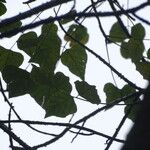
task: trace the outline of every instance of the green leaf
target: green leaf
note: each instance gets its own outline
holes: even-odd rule
[[[136,90],[132,87],[127,84],[128,85],[126,85],[121,89],[121,93],[122,97],[125,96],[126,96],[132,93],[136,92]],[[132,97],[134,98],[130,98],[124,102],[126,103],[124,104],[133,104],[134,103],[134,99],[136,98]]]
[[[30,73],[29,73],[26,71],[22,69],[18,68],[14,66],[7,66],[3,69],[2,74],[3,78],[6,83],[7,83],[7,87],[9,92],[9,96],[10,98],[13,97],[20,96],[26,94],[30,92],[34,86],[34,84],[32,80],[30,78]]]
[[[39,37],[38,44],[37,48],[33,56],[31,57],[30,62],[34,62],[39,64],[41,68],[45,70],[45,71],[53,74],[55,69],[56,64],[60,57],[60,53],[61,41],[57,34],[57,30],[58,30],[57,26],[54,24],[47,24],[42,26],[42,33]]]
[[[137,23],[139,24],[134,25],[131,30],[131,36],[136,39],[139,40],[143,40],[145,36],[145,30],[141,23]]]
[[[20,36],[18,40],[17,39],[17,44],[18,48],[22,50],[30,56],[32,56],[33,55],[35,51],[38,47],[37,44],[38,46],[38,38],[36,33],[34,32],[30,32],[26,33]]]
[[[46,85],[50,83],[50,78],[49,73],[48,75],[45,71],[44,73],[44,70],[40,69],[42,68],[37,67],[34,65],[32,65],[32,69],[30,75],[31,79],[37,84],[42,84]]]
[[[135,89],[128,85],[123,85],[125,86],[121,89],[118,88],[111,83],[107,83],[107,85],[106,83],[104,87],[104,91],[106,94],[106,103],[109,103],[117,99],[128,95],[135,92]],[[125,104],[129,104],[133,103],[133,100],[135,100],[131,98],[129,99],[126,101],[125,100]]]
[[[70,19],[63,19],[59,22],[62,24],[66,24],[74,20],[76,18],[74,17]],[[69,12],[68,15],[72,15],[76,13],[76,10],[73,10]]]
[[[13,65],[17,67],[18,67],[22,64],[23,60],[23,58],[22,54],[15,52],[12,51],[4,48],[5,47],[0,46],[0,71],[2,71],[5,66],[9,65]]]
[[[147,52],[147,56],[149,60],[150,58],[150,47]]]
[[[142,41],[140,41],[136,40],[132,38],[127,42],[122,42],[121,47],[121,55],[125,58],[131,58],[132,62],[134,62],[134,63],[139,61],[141,60],[144,49],[144,45]]]
[[[67,32],[67,33],[73,37],[75,39],[76,39],[83,44],[86,44],[87,43],[89,38],[89,34],[87,32],[87,28],[81,25],[78,25],[74,24],[70,26]],[[70,45],[71,47],[77,43],[70,37],[66,35],[65,35],[64,39],[69,42],[70,42]]]
[[[103,89],[106,94],[106,102],[107,104],[111,103],[111,102],[116,100],[117,99],[121,97],[121,90],[116,87],[111,83],[107,83],[106,85],[105,83],[104,89]]]
[[[148,79],[149,81],[150,77],[150,63],[148,62],[140,62],[135,64],[136,66],[136,70],[140,72],[144,79]]]
[[[5,3],[6,3],[6,0],[0,0],[0,2]]]
[[[68,49],[62,54],[61,59],[62,63],[68,67],[71,72],[78,76],[83,80],[84,80],[85,71],[86,67],[87,60],[87,56],[86,52],[84,48],[78,45],[74,45],[72,48]]]
[[[71,95],[70,95],[72,88],[70,83],[69,82],[69,78],[67,77],[62,73],[58,72],[52,78],[52,76],[49,78],[48,83],[41,82],[37,82],[36,85],[35,89],[30,93],[33,98],[35,98],[35,99],[39,105],[40,105],[45,109],[46,113],[45,117],[53,116],[64,117],[65,117],[70,114],[75,113],[77,109],[76,106],[76,105]],[[43,77],[42,80],[43,82]]]
[[[138,112],[139,112],[140,108],[140,106],[141,105],[137,104],[133,106],[130,113],[129,112],[128,118],[134,122],[135,122],[136,117]],[[124,108],[125,115],[127,113],[128,109],[130,109],[131,106],[129,105]]]
[[[75,84],[77,90],[80,96],[84,98],[89,102],[93,103],[94,104],[99,104],[101,101],[97,93],[96,87],[88,84],[87,82],[83,81],[79,82],[81,81],[76,81]]]
[[[3,28],[0,28],[0,32],[7,32],[13,29],[21,27],[22,23],[21,21],[18,21],[9,25],[4,26]]]
[[[7,9],[5,5],[1,2],[0,3],[0,16],[1,16],[6,13]]]
[[[127,38],[126,34],[125,33],[118,22],[116,22],[116,24],[115,22],[111,28],[110,32],[109,33],[110,40],[113,42],[121,42]]]

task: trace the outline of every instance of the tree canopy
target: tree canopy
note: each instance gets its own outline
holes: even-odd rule
[[[10,1],[0,0],[0,14],[3,18],[0,22],[0,40],[17,38],[15,45],[17,45],[17,50],[15,51],[11,48],[0,45],[0,64],[1,80],[0,85],[1,91],[4,101],[10,108],[8,120],[0,120],[0,128],[9,135],[10,145],[12,149],[16,148],[25,149],[37,149],[51,144],[59,139],[68,132],[74,133],[76,138],[79,134],[84,135],[81,131],[87,131],[89,135],[97,135],[102,136],[108,139],[106,148],[105,150],[109,149],[114,140],[124,144],[124,140],[116,138],[127,117],[134,122],[140,109],[142,100],[142,96],[146,90],[134,83],[118,70],[110,63],[109,52],[107,49],[108,61],[101,56],[93,49],[88,46],[88,42],[91,40],[87,25],[83,23],[85,21],[90,22],[91,18],[96,18],[99,30],[104,37],[100,37],[106,45],[106,50],[109,45],[117,45],[120,51],[121,57],[126,60],[131,62],[135,67],[136,71],[140,73],[144,80],[150,80],[150,49],[145,46],[146,35],[147,33],[146,27],[150,25],[150,23],[145,16],[140,16],[138,13],[150,6],[150,1],[139,3],[135,6],[126,8],[122,7],[122,2],[109,0],[105,1],[101,0],[87,2],[84,9],[78,10],[80,3],[76,0],[54,0],[32,7],[37,0],[29,0],[21,4],[26,5],[31,9],[28,10],[7,18],[3,17],[9,10],[6,5]],[[26,120],[20,117],[10,100],[12,98],[25,95],[28,94],[34,99],[37,104],[45,110],[45,118],[54,116],[63,118],[78,113],[77,101],[74,99],[79,99],[92,105],[99,105],[104,104],[104,106],[98,108],[82,118],[73,123],[62,123]],[[86,121],[104,110],[108,110],[119,104],[124,106],[124,115],[116,131],[112,137],[85,126]],[[13,132],[11,125],[17,123],[23,123],[28,127],[38,132],[32,125],[50,125],[54,126],[65,127],[58,135],[54,135],[48,141],[32,146],[28,144]],[[86,69],[90,55],[110,69],[114,82],[109,81],[103,86],[103,91],[99,91],[97,87],[86,80]],[[108,33],[103,25],[103,19],[112,17],[116,18],[116,22],[110,22],[111,26]],[[57,70],[59,63],[69,69],[70,77],[61,69]],[[117,86],[114,75],[117,75],[124,83],[123,87]],[[54,13],[46,16],[48,17],[41,18],[42,13],[44,14],[47,10]],[[104,92],[106,96],[105,104],[101,97],[100,92]],[[24,24],[24,21],[34,15],[34,20]],[[11,119],[12,111],[17,117],[16,121]],[[76,77],[74,83],[70,82],[73,75]],[[78,129],[78,133],[71,130],[72,128]],[[70,10],[65,12],[64,5]],[[27,66],[25,69],[22,67],[25,62]],[[14,141],[18,142],[19,146],[14,145]],[[73,95],[71,91],[75,91],[77,96]],[[104,8],[109,7],[109,9],[103,9],[103,5],[107,5]],[[39,32],[34,30],[38,26]],[[126,19],[128,22],[128,28],[125,22]],[[30,59],[26,63],[26,57]],[[61,29],[62,35],[58,34]]]

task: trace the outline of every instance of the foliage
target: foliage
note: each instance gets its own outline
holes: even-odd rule
[[[139,88],[133,83],[126,78],[118,71],[92,50],[86,46],[90,37],[87,27],[78,22],[77,14],[77,10],[72,10],[67,14],[69,18],[60,16],[60,18],[56,16],[55,18],[50,17],[49,19],[57,19],[59,24],[54,21],[47,21],[39,20],[42,22],[41,31],[39,35],[34,31],[28,31],[21,34],[17,40],[17,45],[18,51],[13,51],[9,48],[0,47],[0,70],[2,74],[2,77],[6,84],[9,98],[30,94],[30,96],[46,111],[45,117],[55,116],[60,117],[65,117],[78,111],[75,98],[83,97],[79,98],[85,101],[86,104],[88,102],[92,105],[97,105],[101,104],[101,101],[97,87],[91,84],[86,81],[86,67],[88,63],[88,53],[92,54],[118,75],[122,79],[127,83],[121,88],[109,82],[105,84],[103,90],[106,96],[106,105],[105,110],[112,108],[118,101],[123,103],[125,106],[124,111],[128,118],[135,122],[136,116],[140,109],[140,105],[138,104],[141,100],[139,96],[134,95],[134,94],[138,92],[142,95],[143,89]],[[150,80],[150,47],[147,51],[144,44],[144,40],[146,33],[145,29],[142,23],[133,24],[129,32],[130,36],[128,36],[120,20],[116,17],[119,20],[112,25],[108,35],[105,35],[100,27],[103,34],[107,37],[109,42],[106,44],[116,44],[120,45],[120,50],[121,56],[125,59],[130,59],[135,66],[136,70],[141,74],[144,79]],[[11,34],[20,32],[24,26],[22,25],[21,18],[12,23],[6,22],[8,25],[0,27],[1,36],[6,34],[7,38],[11,38]],[[76,76],[76,80],[74,84],[70,82],[72,78],[61,70],[57,71],[57,65],[60,63],[67,67],[70,72]],[[0,0],[0,16],[4,15],[7,11],[5,4],[6,0]],[[32,70],[23,69],[22,65],[25,61],[24,55],[29,57],[29,64]],[[64,25],[68,24],[68,30],[65,31],[64,37],[58,34],[58,30],[65,30],[58,24]],[[79,96],[76,97],[71,94],[72,90],[77,92]],[[29,1],[22,3],[28,5],[36,0]],[[33,23],[26,29],[32,29]],[[65,41],[68,47],[62,47]],[[97,15],[94,15],[98,20]],[[3,90],[1,86],[1,93]],[[83,123],[87,121],[84,119]],[[133,93],[133,97],[130,97]],[[132,105],[132,109],[130,109]]]

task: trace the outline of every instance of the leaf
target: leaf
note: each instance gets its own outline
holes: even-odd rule
[[[132,87],[127,84],[128,85],[123,85],[125,86],[121,89],[121,93],[122,97],[125,96],[126,96],[135,92],[137,91]],[[125,99],[125,104],[133,104],[135,99],[134,96],[133,98],[128,98],[126,101]]]
[[[135,64],[136,66],[136,70],[140,72],[144,79],[148,79],[149,81],[150,77],[150,63],[148,62],[140,62]]]
[[[70,18],[72,19],[63,19],[59,22],[62,24],[66,24],[74,20],[76,18],[74,17]],[[76,10],[72,9],[74,10],[71,10],[69,13],[68,11],[68,15],[72,15],[76,13]]]
[[[101,101],[97,93],[96,87],[88,84],[87,82],[83,81],[79,82],[81,81],[76,81],[75,84],[77,90],[80,96],[84,98],[89,102],[93,103],[94,104],[99,104]]]
[[[6,0],[0,0],[0,2],[5,3],[6,3]]]
[[[141,105],[137,104],[133,106],[130,113],[129,112],[128,118],[134,122],[135,122],[136,117],[138,112],[139,112],[140,108],[140,106]],[[130,105],[129,105],[124,108],[124,112],[126,115],[127,112],[130,107]]]
[[[0,71],[2,71],[5,66],[9,65],[13,65],[17,67],[18,67],[22,64],[23,60],[23,58],[22,54],[15,52],[12,51],[4,48],[5,47],[0,46]]]
[[[30,32],[26,33],[20,36],[18,40],[17,39],[17,44],[18,48],[22,50],[30,56],[32,56],[38,47],[37,44],[38,46],[38,38],[36,33],[34,32]]]
[[[49,74],[46,74],[46,72],[44,72],[41,68],[37,67],[34,65],[32,65],[32,69],[30,75],[31,78],[35,83],[40,84],[45,84],[45,85],[49,84],[50,80],[50,78]]]
[[[7,9],[5,5],[1,2],[0,3],[0,16],[1,16],[6,13]]]
[[[125,58],[131,58],[132,62],[134,62],[134,63],[139,61],[141,60],[144,49],[144,45],[142,41],[140,41],[136,40],[132,38],[127,42],[122,42],[121,47],[121,55]]]
[[[9,98],[14,97],[26,94],[30,92],[34,86],[34,84],[32,80],[30,78],[30,73],[29,73],[26,71],[22,69],[9,65],[11,66],[7,66],[3,69],[2,74],[4,80],[7,84],[7,86],[9,93]]]
[[[137,23],[139,24],[134,25],[131,30],[131,36],[136,39],[139,40],[143,40],[145,36],[145,30],[141,23]]]
[[[6,3],[6,0],[0,0],[0,2],[5,3]]]
[[[42,26],[42,32],[40,36],[39,37],[39,42],[36,50],[33,56],[31,57],[30,62],[34,62],[39,64],[41,68],[45,70],[45,71],[53,74],[55,69],[55,66],[60,57],[60,53],[61,41],[57,34],[57,30],[58,30],[57,26],[54,24],[47,24]]]
[[[106,94],[106,102],[107,104],[111,103],[111,102],[116,100],[117,99],[121,97],[121,90],[116,87],[111,83],[107,83],[106,85],[105,83],[104,89],[103,89]]]
[[[75,113],[77,109],[76,106],[76,105],[71,95],[70,95],[72,88],[70,83],[69,82],[69,78],[67,77],[62,73],[59,72],[54,75],[54,76],[50,78],[48,83],[45,84],[44,81],[41,85],[41,82],[37,83],[35,89],[30,93],[33,98],[37,101],[37,103],[43,107],[44,110],[45,108],[46,113],[45,117],[53,116],[64,117],[65,117],[70,114]]]
[[[81,25],[78,25],[74,24],[70,26],[67,32],[67,33],[73,37],[75,39],[76,39],[83,44],[86,44],[88,42],[89,36],[87,32],[87,28]],[[71,47],[77,43],[70,37],[66,35],[65,35],[64,39],[69,42],[70,42],[70,45]]]
[[[147,52],[147,56],[149,60],[150,58],[150,47]]]
[[[121,42],[127,38],[126,34],[125,33],[118,22],[117,22],[115,23],[114,23],[110,30],[109,35],[111,41],[114,42]]]
[[[78,45],[74,45],[72,48],[68,49],[61,55],[61,59],[62,63],[68,67],[71,72],[78,76],[83,80],[84,80],[85,71],[86,67],[87,60],[87,56],[86,52],[84,48]]]
[[[0,28],[0,32],[7,32],[13,29],[21,27],[22,23],[21,21],[18,21],[9,25],[3,26],[5,27]]]

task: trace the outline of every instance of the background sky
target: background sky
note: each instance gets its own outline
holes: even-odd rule
[[[63,138],[51,145],[47,147],[42,148],[39,150],[57,150],[62,149],[71,150],[69,149],[75,150],[83,148],[87,150],[91,150],[92,149],[97,150],[101,149],[102,150],[106,147],[105,143],[107,139],[97,136],[86,137],[80,135],[71,143],[72,138],[76,135],[69,133],[67,133]],[[20,114],[21,118],[29,120],[57,121],[58,122],[68,122],[71,117],[71,115],[65,118],[61,118],[51,117],[44,119],[45,111],[27,94],[16,98],[11,98],[9,102],[13,102],[16,111]],[[119,124],[124,114],[123,110],[124,106],[117,106],[109,110],[102,112],[94,117],[87,121],[86,126],[92,128],[97,131],[107,134],[111,136],[115,131]],[[92,85],[96,85],[99,94],[102,102],[105,102],[105,95],[103,92],[103,87],[105,83],[109,82],[113,82],[110,70],[102,63],[95,58],[95,57],[88,54],[88,60],[85,79],[88,83]],[[120,54],[119,47],[112,44],[108,45],[111,64],[123,74],[130,80],[138,85],[145,88],[146,82],[139,73],[135,71],[135,67],[130,60],[126,60],[122,58]],[[102,35],[99,30],[96,18],[90,18],[85,20],[83,24],[88,28],[88,32],[90,37],[89,41],[87,45],[106,60],[107,60],[107,55],[104,40]],[[49,139],[49,136],[42,136],[38,133],[33,132],[24,125],[13,125],[13,131],[30,145],[39,144]],[[1,19],[12,16],[30,9],[27,5],[22,4],[23,0],[6,0],[8,12],[0,18]],[[73,122],[81,118],[96,109],[104,105],[94,105],[79,100],[75,100],[77,105],[78,111],[73,118]],[[7,134],[0,130],[0,149],[5,150],[9,149],[8,147],[9,143]],[[9,107],[3,101],[1,96],[0,105],[0,119],[4,119],[8,118]],[[10,39],[6,38],[2,40],[0,40],[0,44],[9,49],[16,41],[20,34],[17,35],[17,36]],[[122,139],[126,137],[125,136],[132,123],[128,118],[122,129],[117,137]],[[109,33],[111,26],[116,20],[113,18],[101,19],[106,32]],[[57,71],[62,70],[66,73],[65,74],[73,78],[69,81],[72,83],[79,78],[71,74],[68,69],[59,63],[57,67]],[[90,0],[77,0],[77,6],[78,10],[82,10],[86,5],[90,4]],[[61,131],[58,127],[44,127],[42,126],[37,128],[50,133]],[[114,141],[110,149],[111,150],[118,150],[122,146]],[[115,77],[119,89],[125,84],[120,78]],[[72,4],[69,3],[65,6],[63,6],[61,11],[65,13],[68,11]],[[38,0],[32,4],[31,8],[48,1]],[[41,15],[40,18],[44,18],[52,13],[51,11],[47,11]],[[34,16],[22,22],[25,24],[30,22],[36,17]],[[29,58],[25,55],[26,62],[21,67],[25,69],[28,65],[27,62]],[[134,6],[138,3],[136,1],[129,2],[129,7]],[[147,30],[146,38],[150,38],[149,28],[145,26]],[[103,5],[100,9],[106,10],[108,9],[108,5]],[[140,15],[147,14],[148,10],[140,11]],[[18,51],[16,43],[12,50]],[[39,34],[40,32],[40,28],[33,29]],[[148,48],[149,40],[145,41],[146,48]],[[126,8],[127,1],[124,1],[124,7]],[[58,35],[63,36],[63,34],[60,30]],[[72,95],[76,95],[76,91],[72,91]],[[127,26],[126,18],[124,21]],[[16,118],[13,114],[12,118]],[[67,26],[64,27],[67,29]],[[28,69],[30,70],[30,66]]]

